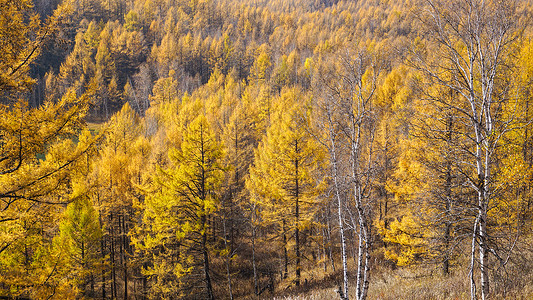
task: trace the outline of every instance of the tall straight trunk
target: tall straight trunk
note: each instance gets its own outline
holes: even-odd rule
[[[284,268],[283,279],[286,279],[288,276],[288,253],[287,246],[286,227],[286,222],[287,221],[283,220],[283,229],[282,227],[283,233],[283,238],[284,264]]]
[[[486,139],[484,143],[486,149],[484,155],[484,162],[485,166],[484,171],[482,194],[483,192],[482,204],[480,207],[480,222],[479,226],[480,242],[480,267],[482,290],[482,299],[484,300],[490,298],[490,291],[488,267],[489,263],[489,248],[487,244],[487,221],[489,206],[489,183],[491,180],[491,165],[492,161],[490,152],[487,149],[488,147]],[[487,124],[486,126],[489,133],[492,134],[492,126],[491,119],[487,117]]]
[[[445,187],[445,210],[446,216],[452,216],[452,198],[453,200],[452,191],[452,161],[448,158],[446,161],[446,171],[445,176],[446,180]],[[451,239],[451,232],[452,224],[450,220],[445,220],[444,237],[444,257],[442,263],[442,271],[444,276],[449,275],[449,250]],[[446,140],[448,149],[452,149],[453,130],[453,116],[449,115],[446,124]],[[452,91],[450,91],[450,100],[453,96]]]
[[[295,223],[296,221],[295,230],[295,241],[296,263],[296,286],[300,286],[301,272],[301,268],[300,245],[300,236],[299,225],[300,221],[299,210],[300,209],[299,196],[300,191],[299,190],[299,162],[296,158],[294,162],[295,166],[295,171],[296,175],[295,182]],[[295,152],[299,154],[298,142],[296,139],[295,146]]]
[[[488,266],[487,268],[488,262],[488,252],[486,244],[486,215],[485,210],[480,211],[479,234],[479,242],[480,240],[479,249],[480,272],[481,280],[481,285],[482,299],[484,300],[489,298],[489,283]]]
[[[487,299],[489,295],[489,280],[487,264],[488,262],[488,254],[486,240],[486,230],[488,202],[488,183],[490,180],[490,173],[491,157],[488,149],[489,145],[482,128],[479,122],[475,122],[474,127],[476,139],[476,150],[475,154],[476,160],[476,168],[478,181],[477,192],[478,196],[477,211],[477,224],[478,222],[477,236],[479,243],[479,256],[480,270],[481,292],[481,296],[483,300]],[[492,133],[492,128],[489,120],[487,121],[485,130],[490,134]],[[476,110],[473,110],[475,116],[477,115]]]
[[[362,126],[361,122],[352,122],[351,153],[351,167],[355,205],[359,230],[358,235],[359,242],[358,247],[357,272],[356,279],[356,298],[359,300],[365,300],[367,294],[369,282],[369,258],[370,252],[369,248],[370,238],[370,232],[364,205],[363,202],[364,197],[363,193],[362,173],[360,164],[362,136]],[[368,162],[369,166],[367,170],[370,170],[371,154],[370,150]],[[363,102],[362,108],[364,111],[365,105]]]
[[[204,230],[202,234],[201,245],[203,257],[204,276],[206,296],[206,299],[210,300],[214,300],[214,297],[210,275],[209,257],[207,247],[208,233],[205,227],[207,226],[207,220],[206,216],[202,216],[202,223]]]
[[[100,243],[100,249],[102,261],[105,262],[106,258],[105,247],[105,236],[104,234],[101,238]],[[102,268],[102,275],[101,273],[102,279],[102,299],[106,299],[106,281],[105,270],[106,269]],[[99,220],[99,224],[103,224],[102,213],[101,209],[100,211],[99,209],[99,217],[98,215]],[[101,194],[97,193],[97,203],[100,203],[100,195]]]
[[[85,262],[85,244],[82,240],[80,247],[81,247],[81,258],[82,264],[81,262],[82,268],[82,269],[86,269],[87,268],[87,264]],[[87,293],[86,292],[85,285],[86,287],[86,281],[84,277],[82,283],[83,287],[82,291],[82,295],[86,296]]]
[[[255,246],[256,236],[256,228],[254,223],[255,219],[255,207],[254,205],[252,212],[252,261],[253,271],[254,287],[254,291],[255,295],[258,295],[259,291],[258,282],[258,278],[256,262]]]
[[[364,254],[363,225],[361,221],[362,216],[361,189],[359,164],[360,152],[361,128],[353,119],[351,142],[351,167],[355,207],[357,211],[358,223],[359,228],[358,235],[358,257],[357,264],[356,287],[356,298],[361,300],[362,288],[363,254]]]
[[[342,268],[343,280],[342,287],[339,287],[339,293],[341,300],[349,300],[349,287],[347,263],[348,258],[347,255],[345,230],[344,229],[344,203],[340,193],[341,189],[339,181],[339,177],[337,145],[338,141],[337,138],[337,134],[335,131],[336,122],[333,118],[333,108],[331,104],[326,104],[326,114],[329,131],[328,141],[327,142],[331,161],[332,175],[334,185],[335,201],[336,199],[340,242],[341,250]],[[329,206],[327,206],[327,226],[329,253],[328,253],[331,260],[333,271],[335,271],[335,266],[332,258],[331,241],[331,222]]]
[[[335,195],[337,201],[338,215],[338,222],[340,238],[341,248],[341,254],[343,270],[343,284],[342,293],[340,293],[341,299],[345,300],[349,300],[349,287],[347,265],[346,240],[344,229],[343,212],[344,205],[340,193],[340,188],[338,180],[339,175],[338,172],[338,166],[336,145],[336,141],[334,137],[332,132],[330,132],[331,154],[332,164],[334,185]]]
[[[204,209],[202,212],[200,220],[201,222],[201,250],[203,257],[204,278],[205,284],[206,299],[213,300],[214,296],[210,274],[209,255],[208,251],[207,246],[209,231],[209,224],[211,220]],[[200,197],[203,203],[206,199],[208,194],[207,188],[206,177],[206,170],[202,166],[199,187]],[[204,147],[203,137],[202,135],[201,150],[201,159],[202,165],[206,162]],[[213,239],[215,234],[214,230],[214,226],[211,226],[213,230]]]
[[[470,290],[471,300],[473,300],[477,299],[477,295],[475,278],[474,271],[476,260],[475,256],[476,252],[477,245],[476,241],[477,239],[478,221],[478,217],[476,217],[474,224],[472,236],[471,249],[471,254],[469,272]]]
[[[239,151],[239,141],[238,134],[239,130],[235,130],[235,158],[234,162],[236,167],[235,168],[235,175],[234,179],[235,183],[235,187],[238,189],[236,193],[237,195],[239,190],[240,184],[240,175],[238,167],[238,163],[240,159],[238,149]],[[235,236],[234,238],[235,232],[234,211],[234,203],[231,203],[230,208],[230,216],[229,220],[230,224],[230,248],[232,252],[232,254],[235,247]],[[237,203],[238,201],[238,196],[234,197],[237,198]]]
[[[224,210],[223,223],[224,245],[226,252],[225,264],[226,266],[226,272],[228,284],[228,289],[229,295],[231,300],[233,300],[232,282],[231,277],[230,262],[232,253],[230,249],[228,244],[227,231],[227,220],[226,213]]]
[[[343,291],[342,289],[341,299],[348,300],[349,298],[349,293],[348,295],[349,287],[348,279],[347,264],[346,241],[344,230],[343,218],[342,209],[342,201],[340,197],[338,197],[338,214],[339,230],[341,246],[341,252],[343,271]]]
[[[370,250],[370,233],[366,232],[365,236],[367,237],[367,241],[365,243],[365,266],[363,278],[363,286],[361,295],[361,299],[366,299],[368,291],[369,285],[370,279],[369,281],[370,269],[370,261],[371,257]]]
[[[295,244],[296,250],[295,248],[296,256],[296,286],[298,286],[300,285],[301,273],[301,259],[300,254],[301,256],[300,249],[299,230],[300,229],[296,228],[295,233],[295,238],[296,246]]]
[[[110,216],[110,246],[111,266],[111,273],[112,281],[111,292],[113,297],[117,299],[117,286],[116,271],[115,250],[116,245],[115,244],[115,239],[113,227],[113,213],[111,213]]]
[[[360,276],[360,280],[358,279],[360,286],[360,291],[358,299],[362,300],[366,299],[369,285],[370,265],[370,230],[364,210],[361,204],[359,212],[360,216],[359,219],[361,231],[361,236],[363,243],[363,248],[358,250],[361,252],[358,257],[364,257],[364,262],[362,262],[361,269],[358,269],[358,276]]]
[[[128,270],[126,264],[124,264],[124,299],[127,300],[128,298]]]
[[[105,269],[102,269],[102,299],[106,299],[106,282]],[[100,243],[101,247],[101,250],[102,260],[105,260],[106,257],[105,252],[105,239],[103,236]]]
[[[356,181],[356,185],[354,188],[356,195],[356,207],[358,215],[358,225],[359,229],[358,234],[358,244],[356,288],[356,295],[357,299],[365,299],[367,291],[366,292],[367,286],[365,288],[365,282],[368,281],[368,272],[369,268],[368,264],[369,256],[369,246],[368,248],[369,241],[368,228],[366,220],[366,216],[362,204],[361,186]]]
[[[117,236],[117,241],[119,248],[118,259],[119,257],[119,264],[123,266],[124,264],[124,253],[123,234],[122,222],[124,217],[122,213],[117,215],[118,221],[117,219],[118,226],[117,231],[118,229]]]
[[[123,244],[122,249],[123,249],[122,256],[123,265],[124,279],[124,299],[127,300],[128,298],[128,273],[127,256],[127,252],[128,244],[127,240],[126,221],[125,223],[126,214],[123,214],[122,221],[121,231],[122,243]]]
[[[357,266],[356,288],[356,297],[357,299],[361,299],[362,289],[362,285],[363,275],[362,271],[364,266],[364,240],[361,226],[359,226],[358,239],[358,245]]]

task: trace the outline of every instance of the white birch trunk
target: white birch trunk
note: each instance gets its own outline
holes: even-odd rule
[[[341,296],[341,299],[348,300],[349,298],[349,287],[347,267],[347,263],[346,242],[344,231],[343,213],[343,209],[344,205],[340,193],[340,189],[338,179],[338,169],[336,141],[332,132],[330,132],[331,153],[335,194],[337,200],[338,210],[338,219],[340,236],[341,244],[341,251],[343,270],[343,284]]]
[[[477,236],[477,232],[478,220],[477,217],[474,226],[472,236],[471,251],[471,255],[469,271],[470,291],[470,296],[471,300],[475,300],[477,299],[477,295],[475,279],[474,272],[476,260],[476,250],[477,246],[476,244]]]

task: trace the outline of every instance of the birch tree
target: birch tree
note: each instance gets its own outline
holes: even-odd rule
[[[424,74],[428,85],[442,85],[457,95],[453,101],[446,101],[437,95],[427,95],[429,103],[439,102],[450,108],[460,119],[464,128],[461,134],[463,138],[461,150],[465,154],[460,163],[461,173],[467,177],[464,184],[469,186],[476,196],[469,209],[471,215],[471,253],[469,273],[471,299],[476,299],[478,294],[476,289],[475,270],[479,268],[482,300],[490,296],[489,275],[489,252],[496,252],[491,244],[490,233],[488,228],[490,211],[499,204],[495,201],[499,188],[495,183],[497,176],[497,155],[499,147],[504,143],[504,136],[514,129],[516,112],[501,115],[501,109],[509,99],[509,80],[512,75],[512,71],[510,58],[519,33],[518,27],[519,9],[517,1],[487,1],[465,0],[451,1],[429,0],[424,7],[421,20],[424,26],[428,44],[424,45],[416,44],[409,61],[413,66]]]
[[[334,195],[337,202],[343,272],[343,287],[339,292],[341,299],[349,299],[347,261],[347,249],[345,230],[347,226],[356,232],[358,239],[356,285],[356,299],[366,299],[369,281],[371,246],[371,226],[372,192],[374,181],[373,169],[375,164],[374,143],[375,122],[372,104],[376,87],[376,83],[379,72],[374,54],[362,46],[354,51],[348,50],[342,55],[330,58],[324,62],[324,66],[329,64],[329,70],[322,73],[322,84],[326,87],[322,95],[321,105],[325,120],[326,136],[323,141],[329,151]],[[351,194],[343,195],[342,188],[344,179]]]

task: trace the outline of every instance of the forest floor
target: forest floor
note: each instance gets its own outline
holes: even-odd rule
[[[468,270],[457,270],[446,276],[441,275],[438,269],[432,268],[425,266],[393,269],[380,267],[373,271],[367,299],[393,300],[397,299],[414,300],[432,299],[431,300],[470,299],[470,289],[468,277]],[[262,299],[285,300],[302,300],[339,299],[338,289],[332,281],[327,279],[322,283],[318,282],[314,283],[309,287],[302,290],[289,290],[281,295],[260,297]],[[497,286],[498,292],[494,295],[493,299],[533,299],[533,282],[525,278],[521,279],[531,282],[519,286],[507,287],[508,291],[498,283],[492,283]],[[355,286],[352,279],[350,289],[350,299],[356,299],[355,294]],[[527,277],[532,277],[531,275],[523,274]]]

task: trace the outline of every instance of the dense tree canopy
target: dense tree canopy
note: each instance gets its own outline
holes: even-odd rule
[[[527,298],[533,296],[533,261],[531,228],[533,224],[531,88],[533,79],[530,4],[527,0],[422,0],[418,1],[266,0],[150,0],[60,1],[0,0],[0,245],[0,297],[42,299],[213,299],[258,298],[296,294],[345,299],[420,297],[425,298]]]

